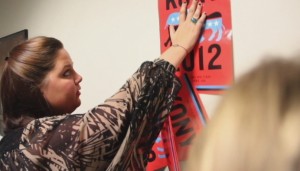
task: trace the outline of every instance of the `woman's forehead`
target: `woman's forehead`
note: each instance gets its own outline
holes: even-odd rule
[[[56,59],[55,66],[62,66],[69,65],[73,65],[73,62],[70,56],[67,51],[63,48],[64,49],[60,49],[58,52],[57,58]]]

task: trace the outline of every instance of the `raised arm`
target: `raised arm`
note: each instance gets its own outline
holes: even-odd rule
[[[145,62],[141,66],[127,81],[120,89],[119,91],[109,98],[102,104],[95,107],[83,115],[77,115],[81,118],[71,127],[75,130],[76,138],[79,144],[77,150],[81,161],[96,162],[99,168],[109,167],[105,170],[144,170],[148,161],[147,157],[171,109],[173,103],[180,89],[180,84],[175,75],[175,70],[184,58],[193,48],[200,36],[200,31],[205,19],[205,14],[200,15],[202,6],[195,0],[194,0],[186,17],[186,10],[187,4],[185,3],[181,6],[180,24],[177,30],[172,27],[170,29],[171,37],[173,45],[162,54],[159,60]],[[85,166],[81,165],[82,169]]]
[[[188,12],[187,14],[187,4],[186,2],[182,4],[180,11],[180,19],[179,17],[180,23],[178,28],[175,32],[174,26],[170,25],[170,34],[172,42],[173,45],[169,48],[159,57],[167,61],[173,65],[177,68],[182,61],[185,57],[194,47],[196,43],[199,38],[201,29],[205,21],[206,15],[206,13],[202,13],[202,4],[197,0],[193,0]]]

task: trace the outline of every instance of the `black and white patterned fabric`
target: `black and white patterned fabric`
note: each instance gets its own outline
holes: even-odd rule
[[[74,171],[111,170],[145,170],[147,163],[147,157],[160,131],[167,116],[171,109],[172,104],[181,86],[179,81],[175,75],[175,67],[163,60],[158,59],[153,62],[144,62],[141,66],[125,84],[121,87],[119,91],[109,98],[102,104],[95,107],[83,114],[71,114],[35,119],[23,128],[11,131],[3,137],[0,143],[0,170],[70,170]]]

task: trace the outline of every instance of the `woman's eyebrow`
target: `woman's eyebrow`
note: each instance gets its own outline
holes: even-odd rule
[[[71,67],[73,67],[73,63],[70,63],[65,65],[64,64],[63,69]]]

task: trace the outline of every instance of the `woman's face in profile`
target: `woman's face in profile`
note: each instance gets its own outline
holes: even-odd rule
[[[41,86],[41,90],[45,98],[54,110],[56,116],[57,115],[69,113],[72,113],[76,108],[80,106],[81,102],[79,97],[81,93],[80,92],[80,87],[79,83],[82,81],[82,77],[74,70],[72,60],[69,55],[67,51],[63,48],[58,51],[58,55],[56,59],[54,68],[46,76]]]

